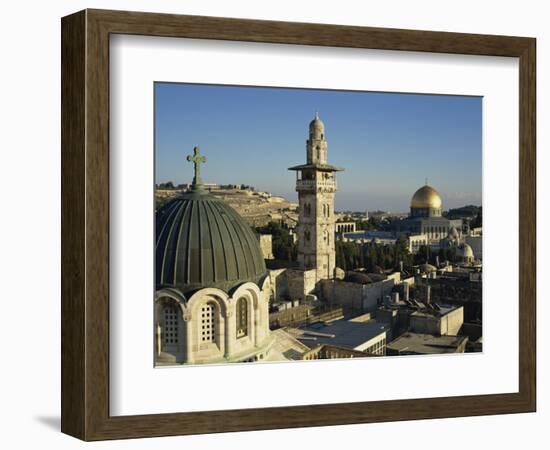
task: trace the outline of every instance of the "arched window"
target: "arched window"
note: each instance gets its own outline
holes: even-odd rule
[[[215,315],[216,309],[215,305],[212,303],[207,303],[202,306],[201,311],[201,342],[215,342],[216,323],[216,319]]]
[[[237,301],[236,308],[236,337],[239,338],[244,337],[248,335],[248,303],[246,298],[241,298]]]
[[[163,341],[165,346],[170,345],[178,344],[178,338],[179,316],[176,306],[172,304],[165,305],[163,310],[164,318]]]

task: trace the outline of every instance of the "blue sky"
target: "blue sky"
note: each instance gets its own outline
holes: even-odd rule
[[[329,163],[346,168],[338,176],[339,190],[336,195],[336,209],[407,211],[410,199],[415,190],[424,184],[425,178],[442,196],[445,209],[470,204],[481,205],[482,147],[482,97],[477,97],[273,88],[165,83],[155,83],[155,142],[156,182],[172,181],[176,183],[191,182],[193,166],[184,159],[198,145],[209,161],[201,168],[204,182],[246,184],[296,201],[295,174],[286,168],[305,162],[308,125],[317,110],[325,124]]]

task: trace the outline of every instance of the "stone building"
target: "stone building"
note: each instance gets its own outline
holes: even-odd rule
[[[465,336],[437,336],[419,333],[407,332],[389,344],[387,346],[387,355],[391,356],[412,355],[438,354],[459,353],[464,353],[469,339]]]
[[[314,349],[321,345],[327,345],[362,352],[366,355],[374,355],[381,356],[385,355],[386,342],[391,341],[391,331],[389,325],[372,320],[360,322],[349,320],[340,319],[325,323],[319,323],[313,324],[299,328],[289,328],[288,332],[310,348]]]
[[[430,334],[436,336],[441,336],[450,335],[454,336],[458,335],[464,322],[464,307],[455,307],[443,305],[439,305],[436,311],[428,309],[415,311],[410,316],[410,331],[422,334]]]
[[[196,147],[194,155],[187,158],[195,164],[195,176],[190,190],[161,207],[156,214],[156,285],[154,305],[155,364],[204,363],[261,360],[267,357],[273,342],[268,323],[269,279],[259,243],[252,230],[235,211],[222,200],[213,196],[204,188],[200,175],[200,164],[206,160],[200,154],[200,150]]]
[[[356,231],[356,223],[354,222],[336,222],[335,225],[335,230],[338,234],[354,232]]]
[[[324,280],[320,283],[321,287],[320,291],[323,298],[330,299],[331,304],[341,306],[346,314],[351,316],[375,311],[383,301],[385,297],[391,294],[397,284],[401,282],[401,276],[399,272],[395,272],[387,276],[378,276],[382,279],[374,279],[374,274],[366,275],[366,282],[360,282],[360,280],[347,281],[341,280]]]
[[[309,137],[306,143],[306,164],[292,167],[288,169],[296,172],[296,188],[299,199],[298,248],[298,260],[301,270],[315,270],[316,281],[333,278],[335,266],[335,227],[334,198],[337,187],[335,173],[344,169],[327,164],[327,143],[324,125],[317,113],[309,126]]]

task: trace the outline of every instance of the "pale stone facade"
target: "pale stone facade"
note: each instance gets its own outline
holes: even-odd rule
[[[334,198],[337,187],[334,172],[342,170],[327,164],[327,150],[328,146],[325,136],[324,125],[317,115],[309,127],[309,138],[306,144],[307,164],[290,168],[297,171],[296,189],[299,197],[298,252],[298,261],[302,270],[309,270],[314,269],[316,273],[316,281],[333,278],[335,266],[335,227]]]
[[[315,292],[318,274],[318,271],[314,269],[310,270],[298,270],[288,269],[286,272],[286,277],[288,289],[288,294],[291,299],[298,299],[302,300],[306,298],[306,296]]]
[[[321,291],[323,298],[329,299],[332,303],[343,307],[345,311],[356,313],[374,312],[383,301],[385,297],[391,294],[395,286],[401,281],[400,272],[395,272],[383,280],[366,284],[361,284],[353,282],[348,282],[340,280],[326,280],[321,282]]]
[[[270,279],[271,292],[270,299],[273,300],[277,300],[288,297],[288,286],[286,273],[287,269],[285,268],[278,269],[272,269],[268,271],[268,275]]]
[[[177,289],[163,289],[156,292],[155,299],[155,337],[156,359],[158,364],[174,364],[179,363],[192,364],[262,360],[267,356],[273,341],[270,337],[268,304],[270,288],[268,277],[260,289],[255,283],[247,282],[242,284],[230,294],[216,288],[202,288],[186,299]]]
[[[272,249],[272,235],[268,234],[258,234],[258,239],[263,258],[266,260],[270,260],[275,258],[274,257]]]
[[[336,229],[336,233],[342,233],[355,232],[356,230],[356,223],[354,222],[336,222],[335,225]]]
[[[457,336],[464,322],[464,309],[462,305],[461,307],[451,309],[437,316],[436,315],[420,312],[413,313],[410,318],[410,330],[416,333],[424,334],[428,334],[436,336]]]
[[[428,245],[429,241],[428,236],[425,234],[417,234],[413,235],[410,235],[408,238],[409,252],[412,254],[417,254],[421,247],[426,246]]]

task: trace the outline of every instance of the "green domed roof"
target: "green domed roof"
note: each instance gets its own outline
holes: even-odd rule
[[[176,287],[184,293],[204,287],[216,287],[226,291],[244,282],[251,281],[259,284],[261,279],[266,275],[266,268],[258,241],[253,231],[236,212],[222,200],[203,191],[187,193],[171,201],[158,210],[156,214],[156,287]]]
[[[216,287],[228,291],[244,282],[254,282],[258,285],[267,272],[259,243],[251,227],[240,217],[238,213],[222,200],[215,197],[203,189],[200,174],[199,164],[207,160],[200,155],[200,150],[196,147],[194,156],[187,159],[195,163],[195,174],[192,190],[174,199],[156,211],[156,288],[174,287],[185,293],[206,287]]]

